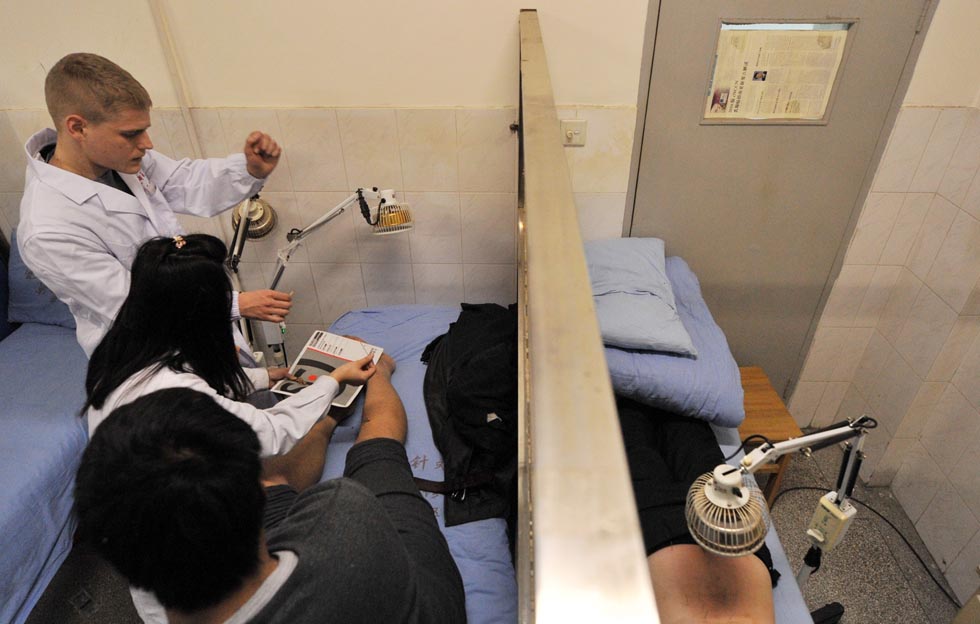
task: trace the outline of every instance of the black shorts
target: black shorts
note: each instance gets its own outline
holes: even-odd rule
[[[647,556],[661,549],[676,544],[696,544],[687,527],[685,512],[687,493],[694,481],[703,474],[712,471],[718,464],[725,463],[713,431],[707,422],[670,413],[617,396],[617,406]],[[763,545],[755,554],[764,562],[775,584],[779,574],[773,568],[772,559],[767,547]]]

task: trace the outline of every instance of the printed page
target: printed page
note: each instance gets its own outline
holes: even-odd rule
[[[382,348],[323,331],[315,331],[290,368],[290,372],[297,380],[281,380],[271,390],[282,395],[295,394],[323,375],[329,375],[337,368],[349,362],[358,360],[368,355],[373,355],[373,360],[376,364],[383,352]],[[343,384],[332,405],[338,407],[349,407],[363,387]]]

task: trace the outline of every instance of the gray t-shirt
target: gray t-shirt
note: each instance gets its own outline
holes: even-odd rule
[[[357,444],[348,452],[345,478],[324,482],[298,495],[288,514],[276,527],[266,530],[269,553],[285,553],[279,564],[292,565],[290,552],[296,556],[295,567],[285,579],[269,577],[270,589],[279,586],[250,621],[257,623],[319,624],[323,622],[368,623],[465,622],[465,604],[462,581],[429,505],[420,495],[414,483],[403,445],[391,439],[376,439]]]

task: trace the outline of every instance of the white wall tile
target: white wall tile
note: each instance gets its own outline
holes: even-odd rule
[[[961,108],[942,109],[909,188],[909,192],[936,192],[939,188],[940,184],[969,117],[969,109]]]
[[[980,414],[952,384],[947,384],[941,398],[932,408],[920,434],[920,443],[930,454],[941,470],[947,475],[952,470],[971,441],[977,438],[977,434],[980,430]]]
[[[174,159],[177,159],[164,118],[167,113],[172,112],[171,110],[153,108],[150,112],[151,125],[148,131],[153,145],[152,149]]]
[[[219,109],[218,113],[224,133],[226,149],[226,154],[243,153],[246,138],[254,131],[260,131],[269,135],[278,142],[283,136],[275,110],[259,109]],[[289,170],[289,157],[284,149],[276,168],[268,177],[265,182],[264,188],[265,192],[286,191],[290,192],[294,189]]]
[[[980,466],[980,436],[974,436],[968,443],[966,448],[956,461],[949,473],[950,482],[973,512],[978,519],[980,519],[980,478],[978,478],[978,466]],[[975,562],[980,566],[980,558]]]
[[[456,110],[459,180],[459,190],[465,192],[517,192],[517,134],[510,130],[510,125],[517,122],[517,111],[509,108],[496,110]]]
[[[229,151],[218,109],[191,109],[190,113],[197,131],[201,149],[205,158],[223,158],[232,153],[241,152],[247,135],[241,137],[241,145],[233,152]]]
[[[895,432],[896,437],[919,439],[924,426],[931,416],[936,405],[941,399],[949,384],[938,382],[926,382],[921,385],[916,396]]]
[[[930,505],[915,524],[918,533],[941,569],[945,571],[949,565],[980,529],[980,524],[955,490],[948,484],[944,484],[938,492]]]
[[[362,273],[368,305],[373,306],[408,304],[415,303],[415,291],[412,268],[412,264],[362,264]]]
[[[980,278],[974,286],[970,295],[960,312],[962,315],[975,316],[980,315]]]
[[[398,147],[398,137],[395,111],[391,109],[340,109],[336,111],[342,143],[348,184],[351,188],[366,187],[392,188],[397,191],[404,188]]]
[[[967,193],[980,165],[980,109],[970,109],[967,122],[961,135],[960,140],[948,165],[938,191],[945,197],[957,205],[962,205]]]
[[[580,231],[583,240],[595,240],[617,238],[622,237],[622,231],[626,193],[575,193],[574,197],[577,211]]]
[[[980,333],[980,316],[959,316],[956,321],[926,378],[931,381],[950,381],[963,361],[964,357],[976,338]]]
[[[636,115],[635,108],[578,108],[578,118],[586,120],[588,125],[586,144],[580,147],[566,147],[566,156],[570,165],[572,188],[575,193],[588,192],[626,193],[627,189]]]
[[[868,482],[874,473],[878,471],[880,465],[893,438],[884,430],[878,428],[873,431],[871,435],[866,438],[862,449],[865,455],[864,460],[860,466],[859,475],[864,481]],[[892,469],[897,472],[898,466],[893,464]]]
[[[818,407],[828,382],[818,381],[800,381],[796,385],[787,406],[796,423],[801,427],[809,426]]]
[[[892,491],[901,504],[907,515],[913,522],[917,521],[935,496],[937,491],[947,482],[942,472],[929,454],[916,440],[907,451],[905,458],[897,472],[891,486]]]
[[[980,175],[975,176],[963,201],[959,206],[966,211],[974,217],[980,220]]]
[[[413,269],[416,303],[430,305],[458,305],[464,300],[463,275],[463,264],[414,264]]]
[[[905,193],[870,193],[864,206],[844,260],[845,264],[877,264],[901,210],[905,199]]]
[[[871,337],[876,331],[872,328],[846,328],[843,343],[837,355],[837,359],[829,380],[834,381],[850,381],[854,376]]]
[[[460,197],[460,209],[462,220],[462,250],[464,263],[486,263],[493,264],[514,263],[516,259],[516,243],[517,203],[516,194],[506,193],[463,193]]]
[[[497,303],[501,305],[507,305],[517,301],[516,264],[464,264],[464,301],[471,303]]]
[[[850,327],[855,324],[855,320],[876,270],[874,265],[852,265],[844,264],[834,284],[832,290],[820,319],[820,324],[830,327]]]
[[[29,138],[39,131],[46,128],[53,128],[53,122],[47,110],[41,109],[25,109],[21,110],[11,110],[5,111],[8,119],[14,131],[15,136],[17,140],[16,153],[23,155],[24,153],[23,147]]]
[[[405,191],[456,191],[458,187],[457,147],[456,142],[456,111],[447,109],[405,109],[397,111],[399,143]]]
[[[462,263],[462,229],[459,197],[458,193],[430,192],[428,193],[407,193],[405,197],[411,208],[413,214],[414,226],[409,234],[412,262],[417,263]]]
[[[980,362],[980,336],[977,336],[963,358],[959,367],[953,377],[952,382],[974,406],[980,407]]]
[[[980,221],[960,210],[954,219],[925,280],[926,283],[956,311],[962,310],[971,294],[980,274]]]
[[[892,350],[881,371],[879,377],[871,384],[871,393],[864,395],[875,414],[880,424],[886,428],[889,433],[894,433],[907,412],[921,385],[921,381],[914,371],[897,351]]]
[[[891,295],[894,286],[903,269],[899,266],[888,266],[880,265],[875,267],[874,274],[856,315],[853,320],[853,325],[857,327],[875,327]]]
[[[957,319],[957,313],[927,287],[921,288],[915,301],[910,310],[908,317],[895,342],[895,346],[920,377],[925,378],[946,341]]]
[[[870,407],[862,395],[852,383],[847,388],[833,421],[839,421],[847,419],[853,419],[863,415],[875,416]]]
[[[354,225],[356,221],[363,222],[358,206],[355,203],[345,208],[343,212],[307,235],[300,245],[310,262],[319,263],[354,263],[359,261]],[[308,227],[325,215],[332,211],[349,197],[351,193],[341,192],[295,192],[296,207],[301,229]]]
[[[933,263],[942,246],[951,225],[959,212],[958,208],[942,197],[937,195],[932,202],[914,243],[908,257],[906,266],[922,280],[926,278]]]
[[[961,603],[966,603],[977,590],[978,582],[977,568],[980,563],[980,532],[978,532],[946,569],[945,576],[951,587]]]
[[[891,341],[896,341],[922,286],[920,279],[907,269],[903,268],[896,281],[888,301],[882,311],[878,321],[877,328],[883,337]]]
[[[886,486],[892,483],[910,447],[914,444],[915,440],[907,438],[892,437],[887,443],[885,451],[871,473],[866,479],[869,485],[876,486]],[[878,435],[874,432],[871,437]]]
[[[879,192],[906,192],[921,159],[940,113],[939,109],[925,108],[906,108],[901,110],[893,130],[873,184],[872,190]]]
[[[353,187],[348,184],[344,164],[344,158],[336,112],[332,109],[290,109],[276,111],[282,133],[280,140],[284,152],[288,153],[290,170],[294,191],[351,191]]]
[[[876,330],[872,335],[855,371],[853,378],[854,387],[865,397],[870,396],[874,385],[886,362],[894,351],[893,346]]]
[[[833,423],[845,396],[851,385],[849,381],[842,382],[828,382],[825,390],[811,422],[811,426],[816,427],[822,427]]]
[[[25,171],[27,163],[23,152],[22,145],[17,136],[8,115],[7,111],[0,111],[0,192],[22,192],[24,185]]]
[[[172,157],[177,159],[190,158],[195,158],[195,154],[191,140],[190,132],[188,128],[182,113],[179,109],[162,109],[158,111],[162,124],[162,128],[157,129],[157,132],[166,131],[173,152]]]
[[[840,352],[844,349],[849,336],[848,328],[828,327],[818,327],[816,331],[805,363],[800,376],[801,381],[829,381],[833,379],[834,371],[837,365]]]
[[[361,266],[353,263],[343,264],[314,263],[310,265],[312,275],[316,290],[323,325],[328,326],[343,314],[351,310],[363,308],[368,304],[362,277]]]
[[[879,259],[879,264],[900,266],[905,263],[910,251],[927,213],[930,205],[935,195],[927,193],[908,193],[905,197],[900,211]]]

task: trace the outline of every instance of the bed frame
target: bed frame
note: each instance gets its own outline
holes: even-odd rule
[[[614,399],[595,313],[574,200],[554,104],[547,62],[536,11],[526,10],[520,13],[520,140],[518,200],[519,244],[518,294],[519,316],[519,410],[517,571],[521,622],[659,622],[653,595]]]

